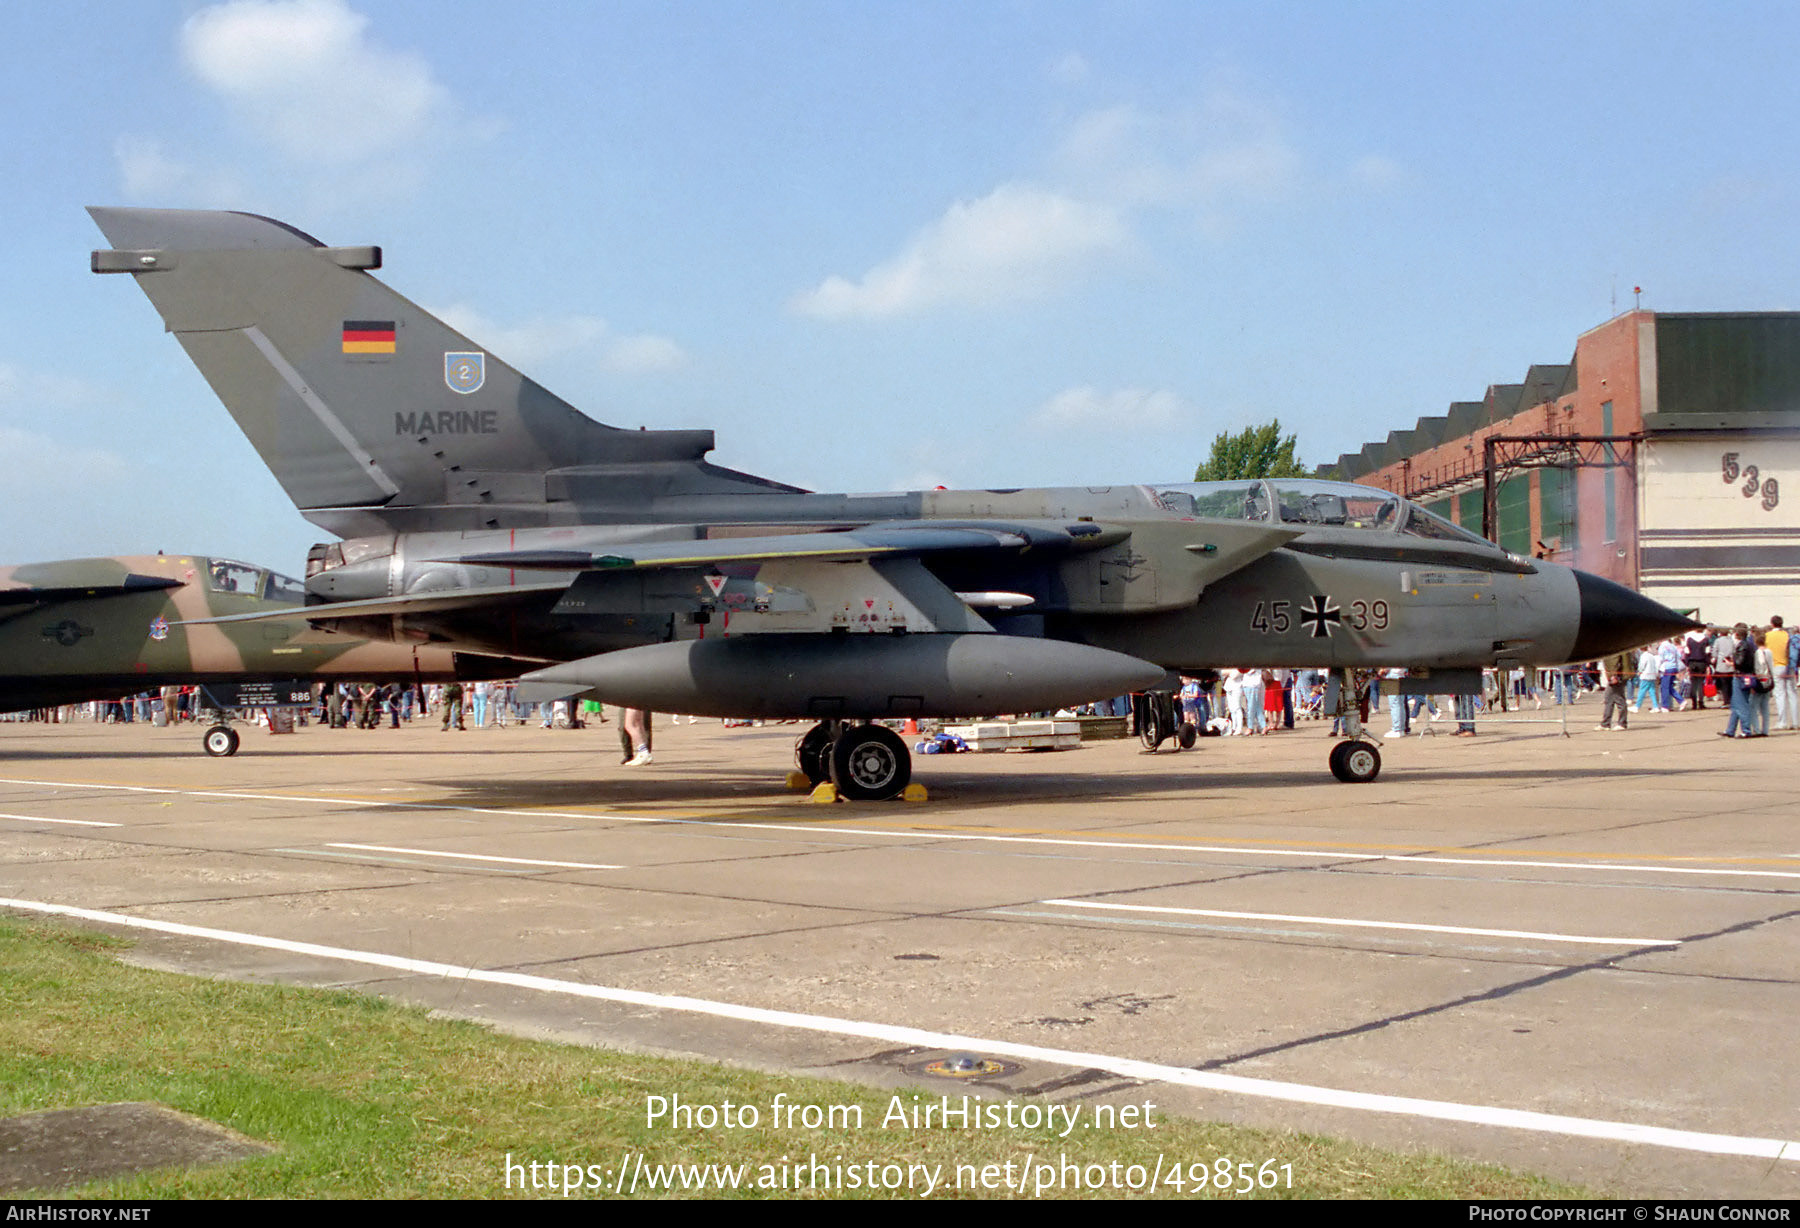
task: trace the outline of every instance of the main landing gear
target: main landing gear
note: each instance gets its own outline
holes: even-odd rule
[[[1135,720],[1139,738],[1148,751],[1155,752],[1165,740],[1174,739],[1178,750],[1192,749],[1198,736],[1198,727],[1181,719],[1181,713],[1173,692],[1163,691],[1134,693],[1132,697]]]
[[[910,780],[911,754],[901,737],[882,725],[831,721],[819,723],[801,737],[796,747],[796,761],[799,771],[814,785],[830,781],[845,800],[887,800],[901,796]]]
[[[1380,772],[1381,760],[1378,746],[1365,737],[1361,719],[1362,693],[1358,689],[1353,670],[1337,670],[1337,704],[1335,713],[1349,739],[1338,743],[1331,750],[1328,761],[1331,772],[1337,780],[1346,783],[1366,783],[1374,781]]]

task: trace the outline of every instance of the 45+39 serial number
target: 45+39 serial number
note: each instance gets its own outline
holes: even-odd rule
[[[1258,601],[1252,614],[1251,629],[1263,634],[1284,634],[1297,624],[1292,602],[1287,600]],[[1341,613],[1341,622],[1355,630],[1388,629],[1391,613],[1389,602],[1380,598],[1372,601],[1358,599],[1351,602],[1349,608]],[[1298,621],[1316,624],[1320,617],[1318,611],[1303,612]],[[1333,623],[1340,621],[1339,611],[1333,606],[1324,615]]]

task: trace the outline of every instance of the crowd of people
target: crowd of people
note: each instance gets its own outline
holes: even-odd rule
[[[1298,722],[1330,719],[1332,734],[1341,732],[1342,722],[1336,715],[1336,682],[1325,668],[1263,670],[1230,668],[1223,670],[1203,670],[1183,677],[1179,698],[1183,719],[1204,735],[1263,736],[1295,729]],[[1414,721],[1426,716],[1435,721],[1448,708],[1459,722],[1458,733],[1473,736],[1476,709],[1504,709],[1509,685],[1522,697],[1536,696],[1538,673],[1550,676],[1546,686],[1560,696],[1564,685],[1555,676],[1559,671],[1517,671],[1507,678],[1497,678],[1494,670],[1487,671],[1485,696],[1404,694],[1400,683],[1409,671],[1393,669],[1382,671],[1357,671],[1358,707],[1365,722],[1371,707],[1386,699],[1391,720],[1387,736],[1402,736],[1410,731]]]
[[[1583,665],[1545,670],[1485,671],[1483,693],[1440,696],[1411,692],[1429,688],[1403,685],[1408,671],[1393,669],[1358,676],[1358,703],[1363,721],[1383,697],[1387,700],[1390,738],[1407,736],[1419,720],[1439,721],[1449,709],[1457,736],[1475,737],[1477,715],[1550,702],[1560,705],[1597,692],[1604,699],[1598,730],[1622,731],[1633,714],[1719,709],[1728,713],[1721,737],[1748,738],[1800,728],[1800,636],[1787,633],[1782,617],[1774,615],[1766,626],[1712,626]],[[297,724],[316,722],[329,727],[372,729],[436,717],[443,731],[520,725],[535,719],[544,729],[607,722],[604,710],[593,702],[521,703],[511,682],[429,684],[317,683],[312,704],[297,711]],[[1331,733],[1341,733],[1334,679],[1327,669],[1226,669],[1184,675],[1178,699],[1183,719],[1204,735],[1259,736],[1294,729],[1298,721],[1331,719]],[[0,719],[58,721],[83,716],[96,721],[177,723],[212,720],[200,687],[172,686],[122,699],[10,714]],[[639,766],[653,762],[650,714],[634,709],[615,709],[625,765]],[[1079,708],[1079,714],[1130,715],[1129,696]]]
[[[1723,737],[1759,737],[1773,731],[1800,729],[1800,635],[1789,635],[1779,615],[1764,626],[1707,627],[1601,660],[1555,669],[1485,670],[1482,694],[1433,695],[1408,693],[1429,687],[1402,685],[1409,671],[1393,669],[1358,676],[1358,703],[1363,721],[1385,697],[1389,723],[1384,738],[1405,737],[1419,720],[1454,720],[1453,736],[1475,737],[1478,715],[1531,707],[1534,711],[1599,693],[1604,701],[1599,731],[1626,730],[1630,714],[1718,708],[1729,714]],[[1179,698],[1184,719],[1202,733],[1254,737],[1294,729],[1297,721],[1331,719],[1331,733],[1340,734],[1334,681],[1326,669],[1274,670],[1230,669],[1183,675]],[[1081,711],[1125,712],[1102,703]]]
[[[1721,737],[1762,737],[1772,731],[1800,729],[1800,698],[1795,689],[1800,676],[1800,636],[1789,635],[1779,614],[1765,626],[1753,627],[1740,622],[1728,630],[1715,626],[1697,629],[1683,638],[1663,640],[1632,653],[1621,653],[1603,663],[1606,704],[1599,729],[1625,729],[1630,713],[1704,710],[1710,704],[1729,713]]]
[[[543,728],[579,728],[608,721],[600,704],[567,700],[541,704],[520,703],[513,682],[487,682],[420,685],[405,683],[342,682],[314,684],[312,702],[274,715],[260,708],[237,714],[261,724],[286,721],[302,726],[313,724],[335,729],[376,729],[436,719],[442,731],[519,726],[535,719]],[[0,720],[58,723],[79,719],[122,724],[142,722],[163,725],[213,722],[218,718],[201,686],[167,686],[119,699],[42,708],[0,715]],[[643,710],[614,708],[627,766],[641,766],[652,762],[651,715]]]

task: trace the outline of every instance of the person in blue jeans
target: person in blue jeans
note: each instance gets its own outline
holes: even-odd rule
[[[1406,669],[1389,669],[1383,676],[1384,689],[1391,682],[1391,690],[1388,697],[1390,720],[1390,728],[1384,736],[1390,738],[1405,737],[1410,731],[1410,721],[1411,711],[1408,698],[1400,693],[1400,682],[1407,674]]]
[[[1659,705],[1663,710],[1671,712],[1677,710],[1676,680],[1683,663],[1680,649],[1673,640],[1664,640],[1658,644],[1656,649],[1659,667]]]
[[[1734,625],[1732,657],[1736,684],[1732,689],[1728,724],[1720,736],[1731,737],[1749,737],[1751,733],[1751,708],[1750,685],[1754,680],[1755,648],[1744,623]]]
[[[1477,697],[1473,694],[1456,694],[1454,698],[1455,714],[1458,721],[1458,726],[1454,736],[1465,737],[1476,736],[1475,718]]]

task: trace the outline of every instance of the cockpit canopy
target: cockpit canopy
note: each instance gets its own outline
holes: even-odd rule
[[[1392,493],[1377,488],[1353,484],[1299,479],[1256,479],[1233,481],[1160,485],[1147,488],[1154,503],[1179,518],[1217,518],[1280,523],[1285,525],[1395,532],[1424,538],[1493,547],[1488,541]]]
[[[212,592],[250,594],[271,601],[296,604],[304,603],[306,595],[304,588],[297,580],[269,570],[231,560],[214,558],[206,561],[205,572],[208,586]]]

